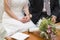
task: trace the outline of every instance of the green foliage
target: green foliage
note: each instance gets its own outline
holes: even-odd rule
[[[51,27],[51,31],[55,34],[56,34],[56,30],[55,26],[51,20],[51,18],[49,18],[45,19],[47,18],[43,18],[41,24],[39,25],[40,35],[42,37],[48,39],[50,39],[50,34],[47,33],[48,27],[49,24]]]
[[[48,19],[44,18],[43,18],[41,23],[39,27],[39,28],[41,31],[45,31],[46,30],[48,25],[52,25],[54,23],[51,22],[51,18]]]
[[[45,31],[47,28],[48,23],[46,19],[42,19],[42,21],[39,27],[40,31]]]

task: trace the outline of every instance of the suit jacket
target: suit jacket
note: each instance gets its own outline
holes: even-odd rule
[[[57,22],[60,22],[60,11],[59,0],[50,0],[51,5],[50,3],[51,11],[51,15],[55,15],[57,18]]]
[[[41,12],[43,8],[43,0],[29,0],[30,2],[30,8],[29,8],[31,13],[33,14]]]
[[[29,0],[30,4],[30,5],[29,9],[31,14],[32,14],[32,16],[31,20],[36,24],[36,23],[40,18],[43,7],[43,0]]]
[[[51,5],[50,3],[51,11],[51,15],[54,15],[58,17],[59,13],[59,1],[57,0],[50,0]]]
[[[32,14],[32,16],[31,20],[36,24],[38,20],[42,17],[46,17],[45,16],[47,17],[46,12],[44,12],[42,13],[43,6],[44,0],[28,0],[30,1],[30,5],[29,9],[31,14]],[[51,11],[51,15],[56,15],[54,16],[59,17],[60,15],[59,16],[60,12],[59,9],[60,11],[59,7],[59,3],[58,2],[60,1],[56,0],[50,0],[50,5]]]

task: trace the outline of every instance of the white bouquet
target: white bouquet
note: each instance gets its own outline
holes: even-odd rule
[[[48,18],[46,18],[41,19],[43,20],[39,20],[38,25],[40,32],[40,36],[45,39],[48,40],[54,39],[53,38],[55,34],[56,36],[56,29],[54,24],[51,20],[51,18],[46,19]],[[53,35],[53,36],[52,37],[52,35]]]

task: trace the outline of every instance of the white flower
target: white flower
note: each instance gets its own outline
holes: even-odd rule
[[[42,21],[42,19],[40,19],[37,23],[38,28],[39,27]]]

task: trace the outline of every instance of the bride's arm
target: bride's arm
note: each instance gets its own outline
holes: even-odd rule
[[[29,13],[29,9],[28,5],[25,5],[23,9],[26,15],[27,15],[31,14]]]
[[[29,11],[29,6],[27,5],[25,5],[23,9],[26,15],[26,16],[30,16],[31,19],[32,16]]]
[[[4,0],[4,6],[5,10],[9,16],[17,20],[18,20],[18,18],[11,10],[8,3],[8,0]]]
[[[29,12],[29,6],[27,5],[25,5],[23,9],[25,14],[26,14],[25,19],[26,17],[26,21],[27,23],[30,19],[31,17],[32,19],[32,16]]]

